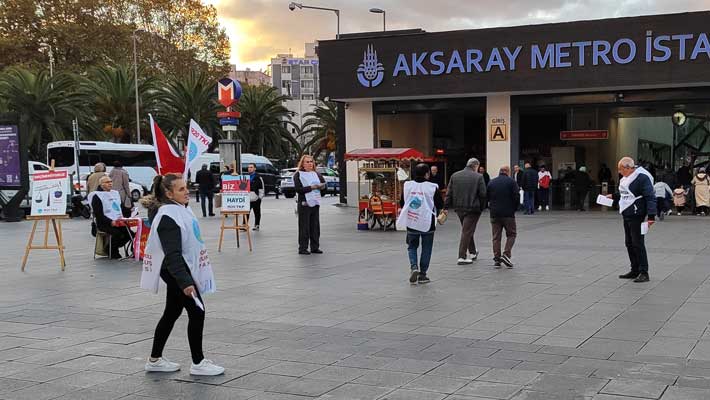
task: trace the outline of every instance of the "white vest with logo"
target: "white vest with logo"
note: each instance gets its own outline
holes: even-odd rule
[[[103,210],[103,214],[108,218],[113,221],[123,217],[120,206],[121,202],[120,195],[116,190],[111,190],[110,192],[102,191],[94,191],[89,194],[88,199],[89,204],[92,204],[93,198],[98,197],[102,204]]]
[[[144,256],[140,287],[157,293],[160,280],[160,272],[165,256],[157,230],[163,216],[167,216],[173,219],[180,228],[181,238],[182,256],[189,267],[192,278],[197,288],[201,294],[212,293],[216,291],[215,279],[206,247],[202,238],[198,222],[191,208],[176,204],[168,204],[160,207],[153,221],[151,232],[148,238]]]
[[[435,215],[434,195],[438,189],[438,185],[430,182],[425,182],[407,181],[404,185],[403,193],[404,197],[404,206],[400,212],[397,222],[398,225],[422,232],[429,232],[432,221],[432,215]]]

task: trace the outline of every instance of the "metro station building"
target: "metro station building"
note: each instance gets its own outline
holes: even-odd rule
[[[361,148],[412,147],[429,156],[438,156],[445,162],[448,175],[463,167],[470,156],[479,158],[493,178],[501,166],[529,162],[546,165],[556,179],[560,170],[586,166],[595,180],[601,164],[607,164],[614,172],[617,159],[625,155],[674,170],[684,163],[708,160],[710,145],[710,12],[697,12],[512,27],[428,33],[421,30],[355,33],[319,42],[321,98],[343,103],[344,123],[339,136],[345,151]],[[346,166],[348,193],[356,192],[357,172],[354,164]],[[683,124],[673,123],[672,116],[679,111],[683,113]],[[357,200],[349,196],[349,204]]]

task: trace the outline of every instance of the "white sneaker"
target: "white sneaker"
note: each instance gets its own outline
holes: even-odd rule
[[[179,371],[181,367],[180,364],[172,362],[162,357],[157,360],[158,361],[152,362],[148,360],[145,365],[145,371],[150,372],[174,372]]]
[[[477,259],[477,258],[479,254],[479,252],[477,251],[473,254],[469,254],[468,259],[472,261]]]
[[[549,211],[550,209],[549,205],[546,206],[546,211]]]
[[[679,212],[678,211],[677,216],[681,216],[681,213]]]
[[[253,229],[254,231],[258,231],[260,230],[260,226],[258,225],[254,226]]]
[[[542,211],[542,206],[538,206],[538,211]]]
[[[192,364],[190,370],[190,375],[209,376],[214,376],[223,374],[225,370],[223,367],[215,365],[212,361],[207,359],[203,359],[199,364]]]
[[[472,259],[464,258],[460,258],[457,260],[457,264],[459,265],[463,265],[472,264],[473,262],[473,260]]]

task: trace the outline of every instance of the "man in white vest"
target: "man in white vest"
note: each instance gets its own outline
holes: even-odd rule
[[[622,177],[619,183],[619,190],[616,194],[606,196],[618,202],[620,214],[622,214],[625,234],[625,244],[629,255],[631,271],[618,277],[622,279],[634,279],[634,282],[649,282],[648,268],[648,258],[644,240],[645,232],[641,231],[646,219],[648,228],[654,223],[657,210],[655,191],[653,185],[653,178],[650,173],[643,168],[635,166],[634,160],[629,157],[623,157],[618,163],[618,172]]]
[[[117,227],[113,225],[115,221],[123,217],[121,206],[121,198],[119,193],[113,189],[113,180],[108,176],[102,176],[99,181],[99,188],[89,194],[88,200],[91,205],[94,214],[96,226],[98,230],[111,236],[110,244],[109,257],[116,259],[122,258],[118,250],[131,239],[125,227]]]

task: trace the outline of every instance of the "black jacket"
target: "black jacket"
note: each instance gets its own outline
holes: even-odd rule
[[[523,180],[524,172],[522,169],[517,172],[518,173],[514,173],[514,179],[519,187],[522,187],[523,185]]]
[[[212,173],[207,169],[201,169],[196,173],[195,180],[199,187],[199,191],[203,193],[208,193],[214,190],[215,186],[214,178]]]
[[[630,206],[622,212],[622,216],[626,218],[639,217],[645,218],[647,215],[649,219],[654,219],[657,212],[657,203],[655,195],[655,191],[650,179],[644,174],[639,174],[639,176],[630,184],[629,189],[636,197],[642,196],[635,201],[633,205]],[[616,192],[613,197],[615,202],[618,202],[620,198],[620,193]]]
[[[537,190],[538,186],[538,171],[531,167],[526,169],[525,170],[523,176],[522,189],[525,191],[533,191]]]
[[[103,204],[100,199],[98,195],[97,195],[92,198],[91,207],[94,214],[96,225],[99,230],[103,232],[109,232],[112,226],[112,220],[105,216],[103,209]],[[96,191],[103,191],[100,187]]]
[[[588,191],[592,187],[592,182],[591,178],[588,173],[580,171],[576,171],[574,178],[574,185],[575,191],[582,192]]]
[[[485,207],[486,201],[486,186],[482,175],[467,167],[452,175],[449,181],[446,198],[444,204],[444,208],[448,209],[452,208],[457,211],[480,213]]]
[[[296,172],[292,177],[294,185],[294,188],[298,195],[298,199],[297,200],[299,204],[304,204],[306,201],[305,194],[310,192],[314,189],[308,186],[304,187],[300,179],[300,173]],[[318,176],[321,183],[325,185],[325,181],[323,177],[320,173],[316,172]]]
[[[491,180],[487,188],[490,213],[490,218],[505,218],[514,217],[515,213],[519,206],[520,199],[519,188],[516,182],[511,178],[502,174]]]
[[[157,231],[165,257],[160,268],[166,270],[174,277],[181,289],[184,289],[191,285],[194,285],[194,282],[189,271],[189,268],[182,256],[181,241],[181,233],[180,228],[174,220],[165,214],[160,221]]]

